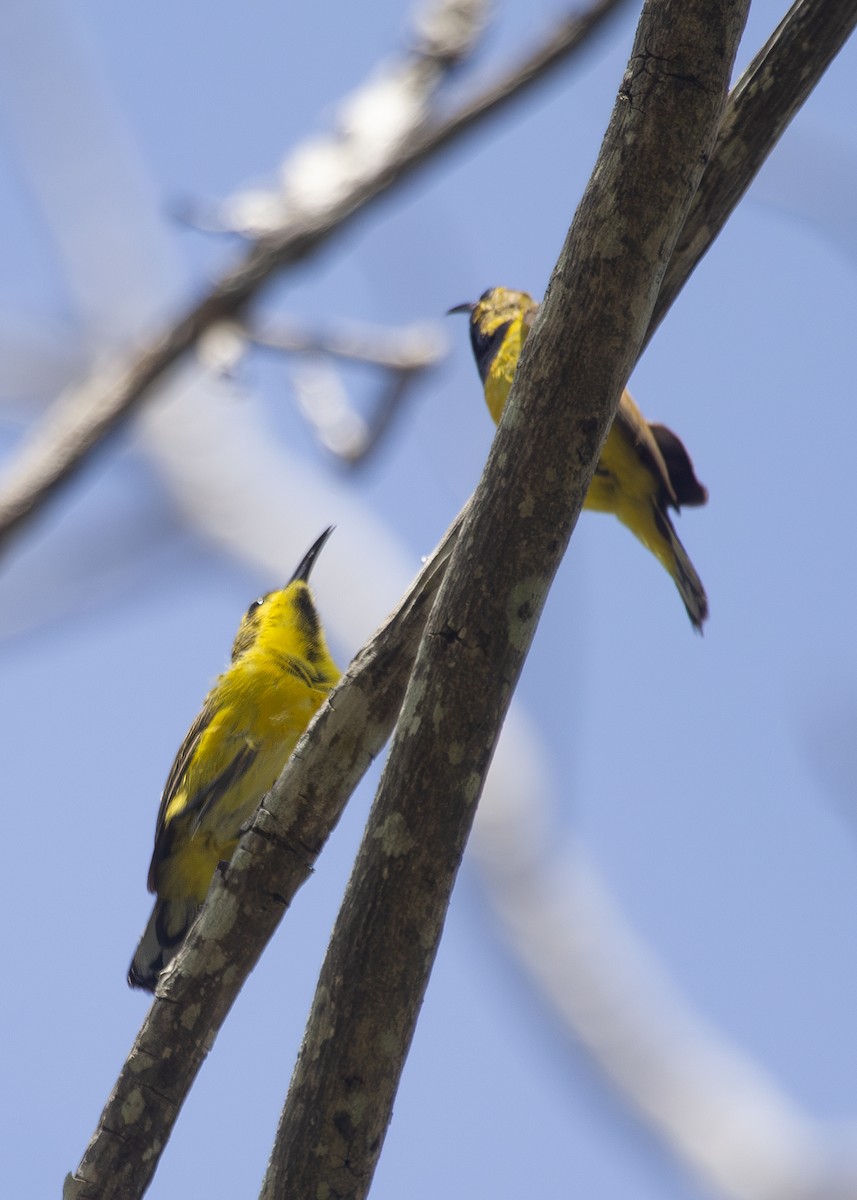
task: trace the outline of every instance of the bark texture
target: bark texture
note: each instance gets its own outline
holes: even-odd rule
[[[581,202],[526,348],[486,467],[423,637],[385,771],[326,958],[263,1190],[265,1200],[304,1196],[357,1200],[368,1192],[439,940],[451,891],[497,737],[549,588],[579,513],[598,454],[645,333],[666,267],[714,141],[747,8],[745,0],[655,0],[645,6],[627,71],[590,185]]]
[[[679,238],[657,301],[646,339],[647,343],[698,262],[704,256],[798,110],[850,36],[857,21],[857,0],[797,0],[733,89],[726,107],[710,163]]]

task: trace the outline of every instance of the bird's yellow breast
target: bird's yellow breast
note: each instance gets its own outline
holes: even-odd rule
[[[623,502],[631,506],[649,502],[659,483],[650,461],[643,457],[631,431],[623,426],[622,420],[616,420],[612,426],[604,443],[586,499],[586,508],[618,514]]]
[[[157,873],[157,893],[164,899],[193,895],[201,904],[218,863],[230,860],[243,825],[251,818],[261,797],[271,788],[285,765],[295,745],[336,679],[311,687],[293,664],[280,662],[268,652],[250,650],[220,678],[205,702],[212,714],[185,769],[180,784],[164,813],[164,824],[171,832],[171,849],[160,862]]]
[[[493,421],[498,424],[511,388],[520,355],[528,330],[520,316],[511,321],[490,363],[484,381],[484,389],[486,402]]]

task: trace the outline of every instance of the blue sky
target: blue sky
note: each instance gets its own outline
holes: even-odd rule
[[[497,761],[495,793],[532,791],[533,820],[561,855],[580,843],[638,934],[700,1016],[754,1061],[807,1117],[842,1135],[857,1108],[854,942],[857,914],[855,523],[851,365],[857,299],[855,45],[846,46],[652,342],[630,382],[641,409],[680,433],[712,498],[680,519],[680,534],[708,590],[712,614],[703,639],[694,636],[669,578],[614,519],[583,516],[552,593],[519,689],[515,748]],[[338,525],[314,575],[317,599],[342,665],[384,616],[475,485],[492,436],[462,321],[441,314],[495,283],[542,292],[597,151],[634,34],[633,5],[598,38],[574,68],[420,174],[262,299],[260,309],[314,321],[441,322],[451,356],[416,393],[377,458],[350,476],[319,449],[295,407],[287,363],[253,356],[225,382],[187,368],[155,411],[121,434],[7,556],[0,581],[0,680],[10,835],[3,879],[8,984],[1,999],[5,1074],[16,1081],[3,1161],[11,1195],[48,1195],[79,1159],[145,1011],[145,997],[127,990],[124,971],[150,908],[144,885],[159,794],[174,753],[254,596],[284,580],[322,527]],[[30,418],[102,348],[138,336],[141,324],[198,294],[236,254],[236,243],[183,228],[171,215],[182,202],[206,203],[273,180],[286,150],[332,121],[337,101],[402,43],[406,6],[232,5],[117,4],[17,0],[0,13],[0,402],[0,448],[12,455]],[[558,1194],[689,1200],[712,1194],[651,1139],[549,1013],[515,963],[471,860],[461,875],[373,1192],[375,1197]],[[149,1196],[232,1197],[258,1189],[320,963],[371,796],[367,780],[229,1018],[185,1108]],[[492,75],[556,17],[558,5],[506,5],[462,88]],[[739,59],[745,65],[784,9],[757,1]],[[84,152],[84,114],[101,113],[103,161]],[[365,372],[347,381],[365,399]]]

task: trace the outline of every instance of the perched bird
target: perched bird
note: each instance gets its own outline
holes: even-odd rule
[[[671,522],[668,509],[705,504],[708,493],[697,479],[690,459],[680,439],[665,426],[647,422],[626,390],[602,450],[583,507],[615,514],[660,561],[676,584],[693,626],[699,631],[708,613],[707,594]],[[455,306],[449,313],[469,312],[472,347],[491,417],[498,423],[512,383],[521,350],[539,307],[528,293],[492,287],[477,302]]]
[[[311,546],[287,585],[254,601],[240,623],[232,650],[230,666],[216,681],[178,751],[165,786],[159,810],[147,888],[158,898],[129,970],[128,983],[153,991],[160,973],[176,953],[206,896],[217,863],[231,859],[242,827],[280,774],[298,739],[340,675],[330,655],[307,581],[315,561],[332,530],[331,526]]]

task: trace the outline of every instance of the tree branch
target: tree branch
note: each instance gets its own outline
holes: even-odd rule
[[[797,0],[732,90],[712,156],[678,241],[659,294],[644,345],[650,340],[684,283],[708,250],[782,134],[857,25],[857,0]]]
[[[563,61],[593,33],[622,0],[600,0],[579,17],[567,18],[543,45],[495,86],[451,116],[426,127],[424,110],[415,105],[413,126],[397,128],[386,154],[373,142],[366,155],[346,133],[332,142],[324,193],[283,198],[289,214],[282,226],[256,239],[242,260],[175,322],[127,360],[102,370],[55,402],[6,473],[0,492],[0,548],[72,478],[102,441],[136,410],[162,376],[214,323],[238,317],[275,273],[302,262],[369,205],[404,181],[420,166]],[[338,178],[330,174],[331,168],[339,170]]]
[[[264,1199],[326,1195],[356,1200],[368,1191],[439,940],[450,895],[493,749],[548,591],[582,505],[596,459],[648,325],[660,283],[716,134],[749,0],[652,0],[643,11],[632,56],[590,184],[584,194],[524,353],[484,472],[421,643],[386,767],[327,954],[262,1192]]]

